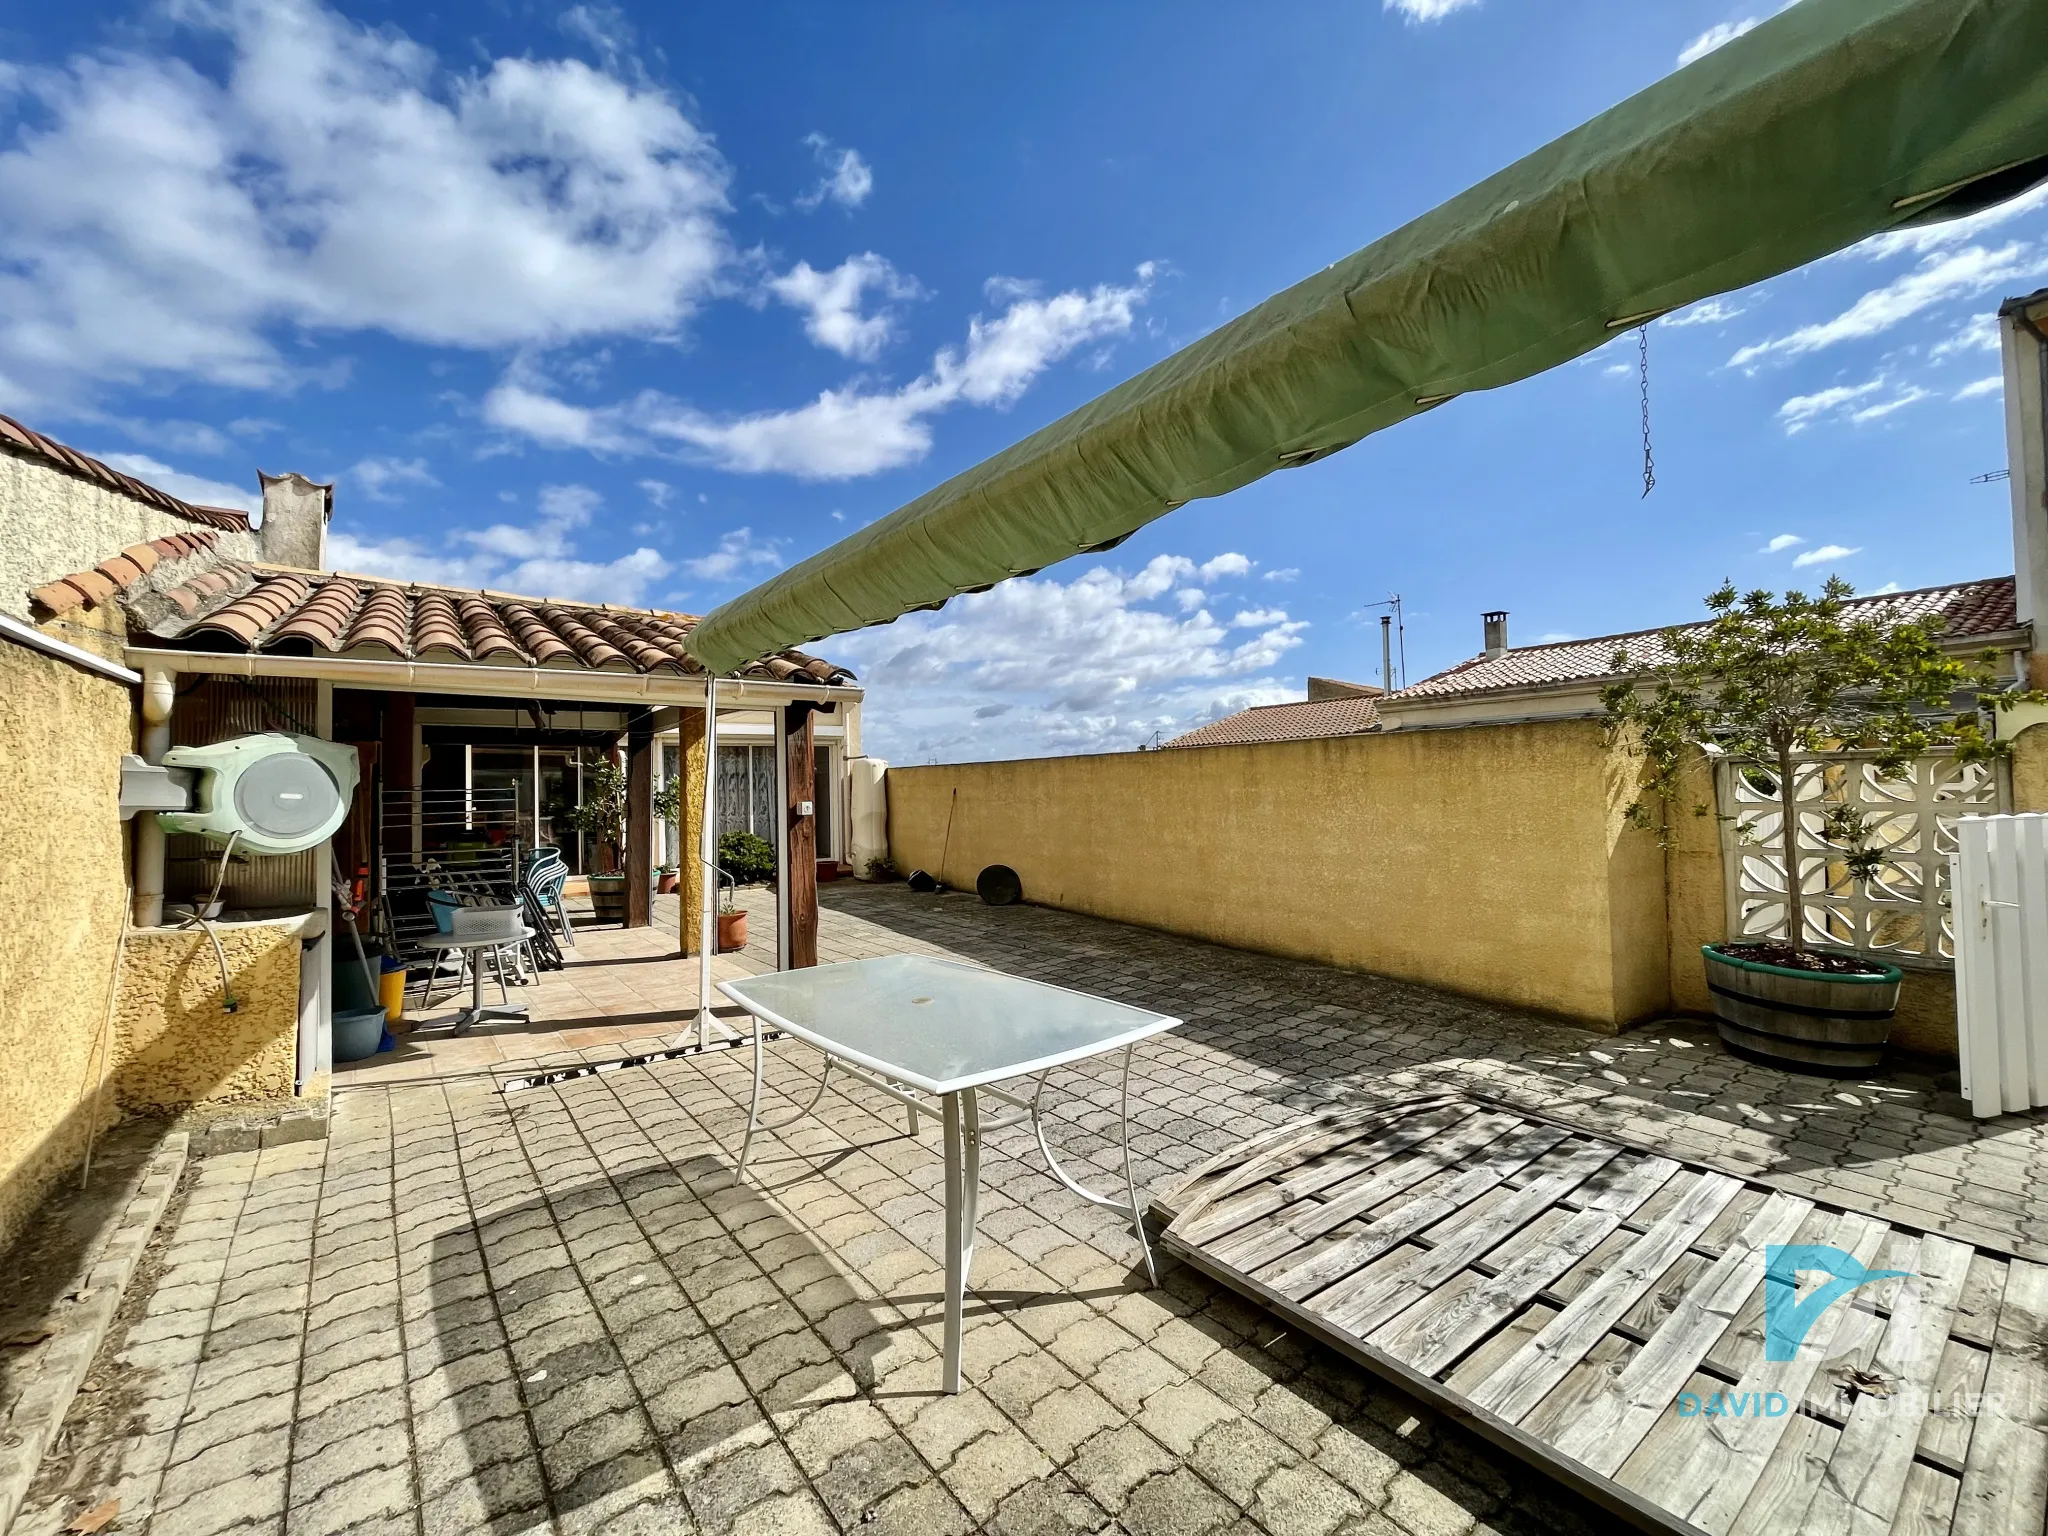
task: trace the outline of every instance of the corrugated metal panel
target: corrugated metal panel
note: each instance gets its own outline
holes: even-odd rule
[[[1977,1117],[1987,1117],[2048,1104],[2048,815],[2033,813],[1962,818],[1957,824],[1957,846],[1951,878],[1958,993],[1957,998],[1962,1087]]]
[[[180,691],[170,717],[174,746],[209,745],[252,733],[272,732],[313,735],[317,708],[316,685],[312,680],[208,678]],[[238,909],[302,907],[316,902],[317,850],[293,855],[236,857],[229,865],[222,894],[227,907]],[[166,840],[166,899],[173,902],[203,899],[210,891],[219,866],[221,846],[196,835],[175,835]]]

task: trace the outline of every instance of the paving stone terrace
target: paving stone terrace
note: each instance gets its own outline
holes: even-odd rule
[[[46,1536],[108,1494],[123,1499],[119,1530],[169,1536],[227,1532],[953,1532],[1595,1532],[1612,1523],[1529,1470],[1180,1267],[1147,1291],[1129,1232],[1049,1179],[1014,1129],[991,1146],[966,1346],[968,1392],[937,1396],[942,1181],[934,1120],[912,1141],[895,1106],[858,1087],[769,1139],[747,1187],[729,1183],[745,1113],[746,1054],[732,1050],[501,1094],[491,1072],[342,1091],[329,1139],[201,1162],[16,1530]],[[1975,1126],[1932,1079],[1904,1074],[1848,1084],[1780,1074],[1726,1057],[1698,1024],[1657,1026],[1616,1039],[1382,980],[1211,947],[1053,911],[843,884],[823,890],[826,953],[945,952],[1182,1015],[1185,1028],[1142,1049],[1135,1091],[1141,1187],[1159,1190],[1214,1149],[1319,1105],[1450,1081],[1808,1192],[2043,1256],[2043,1121],[2019,1117]],[[1116,1168],[1112,1068],[1060,1072],[1057,1141],[1106,1184]],[[772,1048],[773,1113],[810,1098],[818,1058],[793,1044]]]

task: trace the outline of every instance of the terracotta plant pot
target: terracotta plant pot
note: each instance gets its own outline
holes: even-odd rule
[[[1903,973],[1889,964],[1862,974],[1818,972],[1767,964],[1722,953],[1719,945],[1706,945],[1703,949],[1708,984],[1713,994],[1719,1033],[1729,1048],[1793,1070],[1858,1076],[1876,1068],[1881,1062],[1899,995]]]
[[[679,887],[679,873],[672,871],[660,873],[657,882],[657,894],[665,895],[674,893]]]
[[[720,912],[717,917],[717,948],[719,953],[728,953],[741,950],[747,942],[747,922],[748,914],[744,911]]]
[[[595,921],[623,923],[626,919],[626,877],[621,874],[598,874],[587,877]]]

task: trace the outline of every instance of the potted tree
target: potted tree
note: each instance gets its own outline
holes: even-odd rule
[[[1960,762],[1981,762],[2007,753],[2008,744],[1987,735],[1976,695],[1992,682],[1991,657],[1959,658],[1940,649],[1937,622],[1891,622],[1848,609],[1853,588],[1831,577],[1818,597],[1722,587],[1707,598],[1706,624],[1662,633],[1660,658],[1617,650],[1612,665],[1628,676],[1603,691],[1611,738],[1631,740],[1646,759],[1640,794],[1626,810],[1632,823],[1667,828],[1670,803],[1683,797],[1688,762],[1698,753],[1723,756],[1777,804],[1777,842],[1786,881],[1784,936],[1705,945],[1702,951],[1721,1038],[1733,1049],[1806,1070],[1865,1072],[1878,1064],[1888,1037],[1903,975],[1898,967],[1828,947],[1811,898],[1824,888],[1832,864],[1841,878],[1868,881],[1884,866],[1884,853],[1870,848],[1863,813],[1850,803],[1818,804],[1800,793],[1822,769],[1812,758],[1851,751],[1868,756],[1884,778],[1902,778],[1918,756],[1941,752]],[[1988,700],[2001,706],[2036,696],[2006,692]],[[1695,804],[1693,815],[1712,815],[1711,805]]]
[[[596,921],[625,923],[627,912],[625,874],[619,868],[619,855],[625,841],[627,813],[627,773],[616,762],[606,759],[584,770],[583,800],[570,815],[571,825],[595,841],[598,868],[587,876]]]

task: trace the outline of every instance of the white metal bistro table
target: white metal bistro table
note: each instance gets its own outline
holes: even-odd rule
[[[472,1003],[455,1020],[454,1034],[465,1034],[477,1023],[497,1019],[525,1021],[529,1017],[526,1005],[485,1005],[482,998],[481,953],[470,953],[469,960],[472,984]],[[418,947],[433,950],[504,950],[533,937],[533,929],[522,926],[516,935],[468,935],[436,934],[416,940]],[[503,958],[499,959],[501,994]]]
[[[1181,1020],[1093,996],[945,959],[906,954],[724,981],[718,987],[754,1020],[754,1079],[748,1126],[734,1180],[743,1179],[760,1119],[764,1024],[812,1045],[827,1056],[817,1093],[797,1116],[808,1115],[821,1100],[833,1068],[904,1103],[914,1136],[928,1096],[939,1099],[944,1132],[946,1195],[946,1268],[943,1391],[960,1391],[963,1301],[973,1257],[982,1141],[985,1132],[1029,1121],[1051,1173],[1072,1192],[1131,1219],[1150,1278],[1158,1279],[1133,1176],[1129,1137],[1130,1054],[1138,1041],[1178,1026]],[[1047,1142],[1040,1111],[1049,1070],[1119,1050],[1124,1053],[1121,1114],[1124,1163],[1123,1199],[1088,1190],[1067,1174]],[[1028,1099],[993,1086],[998,1082],[1027,1077],[1037,1080]],[[1010,1107],[1005,1117],[983,1121],[979,1104],[983,1094]]]

